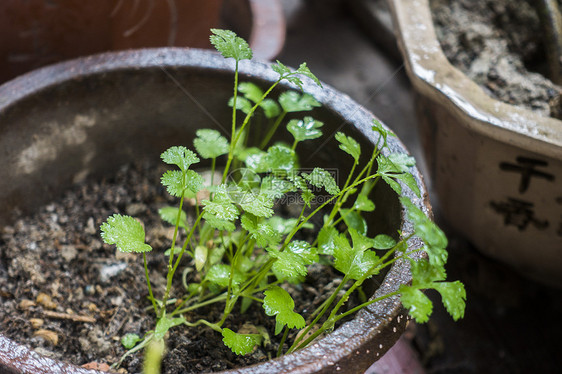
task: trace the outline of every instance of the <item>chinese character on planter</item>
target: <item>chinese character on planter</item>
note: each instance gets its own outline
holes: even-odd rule
[[[500,163],[500,168],[502,171],[521,173],[521,179],[519,187],[519,192],[522,193],[526,192],[530,185],[531,177],[537,177],[545,179],[549,181],[554,181],[554,175],[536,169],[536,167],[544,167],[549,166],[547,162],[540,160],[520,156],[516,158],[517,165],[505,162]]]
[[[541,220],[535,217],[534,204],[531,202],[508,197],[506,202],[491,202],[490,204],[494,210],[504,216],[504,225],[512,225],[517,227],[521,231],[525,230],[529,224],[531,224],[541,231],[547,228],[549,224],[547,220]]]

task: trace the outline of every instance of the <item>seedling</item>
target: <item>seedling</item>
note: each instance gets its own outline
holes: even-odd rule
[[[305,64],[293,71],[278,61],[272,68],[280,77],[265,91],[251,83],[238,83],[238,65],[241,60],[252,58],[252,52],[247,43],[230,31],[212,29],[211,42],[224,57],[234,59],[235,65],[231,131],[228,139],[214,129],[200,129],[194,142],[195,152],[182,146],[173,146],[161,154],[162,161],[176,168],[164,173],[161,179],[169,194],[178,198],[178,206],[159,209],[160,217],[175,228],[167,254],[169,258],[165,290],[152,290],[146,256],[153,249],[145,241],[145,232],[140,222],[129,216],[114,214],[101,226],[102,239],[122,251],[142,253],[150,303],[157,320],[154,329],[141,337],[131,334],[123,337],[122,343],[129,350],[117,365],[128,355],[164,338],[171,328],[205,326],[222,334],[224,344],[238,354],[247,354],[268,337],[267,333],[247,334],[236,332],[227,326],[227,318],[238,304],[243,312],[252,303],[261,303],[265,314],[275,319],[275,334],[282,334],[278,356],[304,347],[321,334],[331,331],[337,322],[362,308],[392,296],[399,295],[415,321],[426,322],[432,311],[432,302],[420,291],[431,288],[440,293],[445,307],[455,320],[463,317],[466,297],[462,282],[445,282],[446,239],[442,231],[406,197],[399,198],[415,227],[415,234],[398,236],[398,240],[386,235],[368,236],[368,224],[362,214],[377,209],[370,199],[370,193],[377,183],[387,183],[398,195],[402,195],[402,182],[419,196],[420,192],[409,170],[415,164],[412,158],[402,154],[382,152],[387,146],[387,138],[394,135],[375,121],[372,128],[379,136],[378,144],[372,149],[364,150],[354,138],[340,132],[334,135],[344,156],[354,163],[340,186],[329,171],[318,167],[308,171],[299,171],[299,159],[296,151],[301,143],[321,137],[323,123],[309,115],[311,110],[320,105],[311,95],[294,91],[283,92],[276,101],[268,96],[281,81],[288,81],[302,89],[304,78],[321,85]],[[320,262],[333,266],[344,279],[311,316],[303,316],[296,312],[295,302],[284,284],[302,282],[307,275],[308,266]],[[399,259],[411,260],[413,280],[411,285],[402,285],[398,291],[364,302],[346,311],[341,309],[355,291],[361,291],[361,285]],[[185,254],[199,275],[199,283],[185,284],[185,294],[173,295],[176,302],[170,305],[173,281],[180,266],[186,263]],[[274,203],[289,193],[303,201],[298,217],[285,218],[275,215]],[[217,159],[226,159],[221,179],[205,185],[203,177],[191,168],[201,158],[211,160],[211,176],[215,173]],[[183,317],[184,313],[215,303],[224,310],[220,319],[189,321]],[[252,146],[253,120],[258,112],[270,125],[257,146]],[[284,125],[293,138],[292,144],[276,143],[270,144],[275,134]],[[317,229],[315,239],[311,243],[294,239],[302,229]],[[409,250],[407,243],[416,234],[426,245],[421,249]],[[286,341],[290,329],[301,329],[292,343]],[[188,213],[184,208],[187,198],[196,199],[194,206]],[[425,251],[428,259],[414,260],[412,255],[418,251]],[[323,216],[321,227],[315,227],[310,220],[317,215]],[[302,118],[285,121],[286,113],[302,113]],[[197,200],[197,193],[203,189],[209,190],[208,199]],[[363,151],[370,154],[366,162],[361,162]],[[316,199],[320,193],[327,197],[320,201]]]

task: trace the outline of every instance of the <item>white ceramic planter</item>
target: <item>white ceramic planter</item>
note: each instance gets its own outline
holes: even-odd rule
[[[389,0],[396,34],[409,76],[418,96],[417,104],[423,144],[432,179],[444,216],[453,227],[468,238],[484,253],[509,264],[528,276],[551,284],[562,285],[562,121],[541,117],[530,111],[500,102],[489,97],[471,80],[448,62],[436,38],[428,0]]]

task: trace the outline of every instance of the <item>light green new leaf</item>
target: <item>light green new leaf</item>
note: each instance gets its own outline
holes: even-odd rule
[[[210,40],[214,47],[226,58],[233,58],[238,61],[245,59],[252,59],[252,50],[246,41],[238,36],[233,32],[229,30],[211,29],[212,35],[210,36]]]
[[[170,224],[175,226],[176,224],[179,209],[177,207],[165,206],[158,210],[159,215],[162,220]],[[180,216],[179,226],[187,230],[188,228],[187,217],[186,213],[182,209]]]
[[[122,344],[124,348],[129,349],[133,348],[141,339],[137,334],[132,333],[128,333],[121,338],[121,344]]]
[[[337,195],[340,191],[340,190],[335,180],[331,174],[327,171],[321,168],[314,168],[310,174],[303,173],[302,176],[311,184],[316,187],[320,188],[324,188],[329,194],[333,195]]]
[[[176,197],[180,197],[185,194],[187,189],[193,193],[197,192],[202,188],[203,182],[203,178],[199,174],[192,170],[187,170],[183,172],[179,170],[168,170],[163,175],[160,182],[166,187],[169,194]]]
[[[106,244],[115,244],[118,250],[125,252],[138,252],[136,253],[148,252],[152,250],[151,246],[145,243],[145,232],[142,224],[132,217],[118,214],[114,214],[108,218],[106,222],[101,225],[101,236]]]
[[[194,256],[195,264],[197,271],[201,271],[203,268],[207,260],[208,252],[208,247],[199,245],[195,247]]]
[[[359,144],[356,140],[349,136],[348,136],[341,132],[337,132],[335,136],[336,140],[340,143],[339,148],[349,154],[354,158],[356,162],[358,162],[361,154],[361,149]]]
[[[223,340],[224,344],[228,347],[235,353],[239,355],[245,355],[251,353],[256,345],[260,344],[262,337],[258,334],[240,334],[235,332],[228,328],[223,328],[222,331]]]
[[[387,140],[388,136],[395,137],[396,135],[391,131],[383,126],[382,123],[375,119],[373,121],[374,126],[372,126],[372,130],[376,132],[380,135],[383,140],[383,145],[382,143],[381,148],[384,148],[388,146]],[[377,141],[377,145],[379,144]]]
[[[311,111],[315,107],[322,106],[314,97],[309,94],[303,93],[303,94],[293,91],[286,91],[280,94],[278,101],[284,111],[288,112],[292,112]]]
[[[253,102],[254,103],[258,103],[261,99],[263,97],[264,93],[261,88],[259,88],[256,84],[249,82],[241,82],[238,86],[238,90],[243,94],[245,98]]]
[[[194,146],[202,158],[209,159],[217,158],[218,157],[229,152],[229,144],[228,140],[217,131],[212,129],[201,129],[196,132],[197,137],[194,140]]]
[[[297,73],[305,76],[313,80],[318,86],[322,87],[322,85],[319,79],[311,72],[306,63],[301,63],[301,64],[297,70],[296,71]]]
[[[200,161],[196,154],[192,151],[182,146],[173,146],[164,151],[161,155],[161,159],[166,163],[172,165],[177,165],[182,171],[186,171],[191,165]]]
[[[306,324],[304,318],[299,314],[294,311],[294,301],[288,292],[282,288],[277,286],[273,286],[264,292],[265,296],[263,306],[265,313],[269,316],[276,316],[276,322],[281,325],[291,328],[303,328]]]
[[[281,110],[278,104],[273,99],[265,98],[260,104],[260,108],[262,108],[266,117],[267,118],[272,119],[270,118],[275,118],[280,115],[281,111]]]
[[[323,125],[323,123],[309,116],[307,116],[300,120],[296,119],[291,120],[287,125],[287,129],[293,136],[297,142],[315,139],[323,135],[320,129]]]

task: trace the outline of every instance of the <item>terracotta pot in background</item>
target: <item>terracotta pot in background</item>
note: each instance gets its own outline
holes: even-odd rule
[[[209,29],[215,27],[231,28],[249,40],[258,58],[271,60],[282,49],[285,33],[284,15],[279,0],[98,0],[94,1],[68,0],[47,1],[43,0],[5,0],[0,3],[0,83],[33,69],[52,63],[72,58],[106,51],[159,46],[182,46],[210,48]]]
[[[57,64],[31,72],[0,86],[0,162],[15,167],[0,169],[0,226],[9,223],[11,210],[15,209],[30,212],[59,195],[72,184],[85,178],[97,178],[114,172],[124,163],[148,157],[156,160],[162,151],[171,145],[192,144],[196,129],[209,127],[222,130],[230,124],[231,110],[226,104],[232,93],[233,64],[216,53],[194,49],[161,48],[103,54]],[[381,302],[370,305],[332,333],[304,349],[260,365],[229,371],[242,374],[301,373],[362,373],[399,340],[408,319],[398,297],[394,296]],[[314,96],[323,106],[314,110],[311,115],[325,123],[323,131],[328,134],[341,130],[355,137],[366,150],[379,142],[371,128],[374,116],[345,95],[327,86],[322,89],[305,81],[305,91]],[[93,373],[42,356],[0,335],[0,372],[19,373]],[[407,237],[413,230],[396,195],[388,185],[379,183],[370,195],[378,208],[369,218],[369,227],[376,227],[378,232],[393,235],[400,231]],[[336,139],[332,138],[324,144],[320,138],[310,146],[318,151],[307,157],[301,154],[301,166],[305,168],[315,166],[341,169],[343,175],[351,165],[349,158],[341,157]],[[408,261],[401,259],[395,262],[384,276],[373,297],[396,291],[401,284],[411,281]],[[244,60],[240,65],[241,80],[267,86],[278,79],[278,74],[262,63]],[[429,216],[431,211],[422,179],[416,168],[412,172],[423,197],[419,199],[405,187],[403,192]],[[406,153],[404,146],[397,138],[389,137],[389,152]],[[422,244],[417,238],[408,242],[411,250],[419,248]],[[274,96],[281,90],[294,89],[288,84],[282,83]],[[279,139],[288,139],[289,135],[281,131]]]

